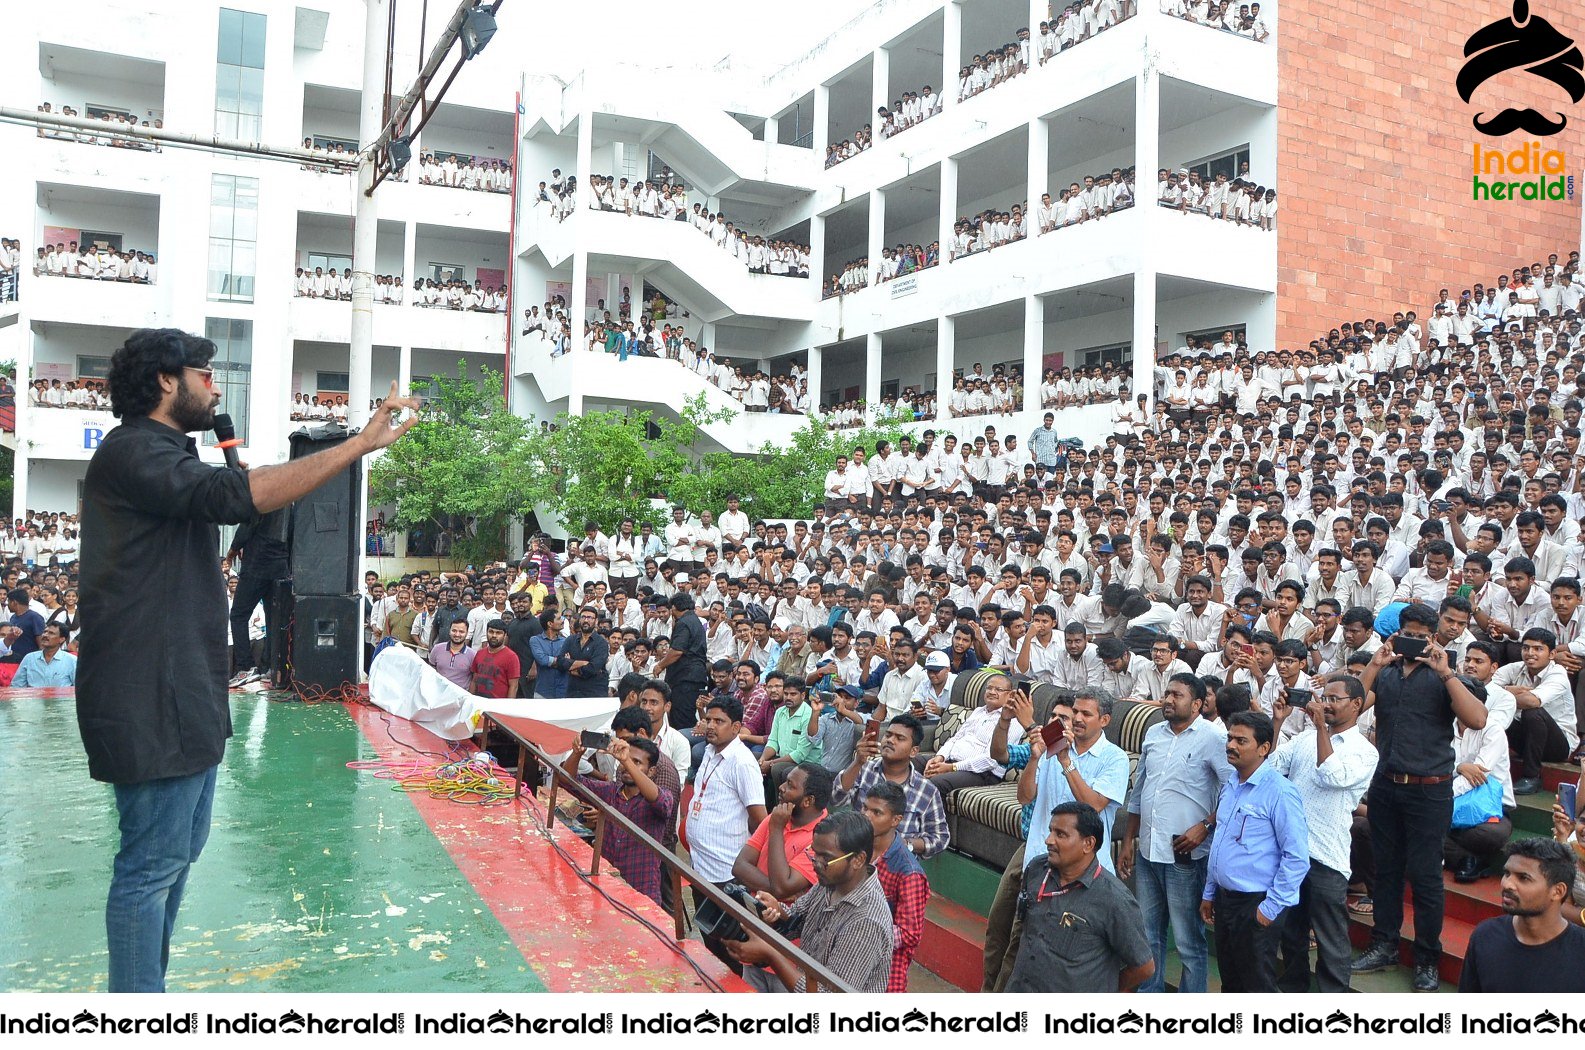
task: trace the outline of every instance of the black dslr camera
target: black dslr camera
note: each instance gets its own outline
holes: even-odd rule
[[[739,920],[712,900],[706,899],[699,902],[695,916],[701,934],[723,941],[748,941],[748,935]],[[763,905],[743,885],[736,883],[728,883],[720,889],[747,909],[757,914],[763,910]]]

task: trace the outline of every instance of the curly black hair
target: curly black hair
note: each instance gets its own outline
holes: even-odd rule
[[[206,367],[218,349],[211,340],[173,328],[136,330],[128,338],[125,344],[114,352],[111,359],[108,380],[113,415],[118,418],[146,416],[156,408],[162,396],[159,384],[159,375],[180,375],[185,367]]]

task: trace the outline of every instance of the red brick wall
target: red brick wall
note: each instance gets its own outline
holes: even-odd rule
[[[1277,346],[1300,346],[1337,323],[1412,307],[1424,316],[1439,287],[1460,289],[1556,251],[1561,255],[1579,247],[1582,167],[1585,162],[1585,104],[1571,105],[1564,91],[1537,77],[1510,72],[1487,82],[1466,106],[1454,87],[1466,39],[1477,28],[1512,12],[1509,0],[1370,0],[1290,0],[1279,8],[1278,237]],[[1514,149],[1531,138],[1521,133],[1493,141],[1470,124],[1477,111],[1489,114],[1509,100],[1551,114],[1561,111],[1570,118],[1566,130],[1542,141],[1545,148],[1564,149],[1577,184],[1572,202],[1476,202],[1471,199],[1472,143]],[[1585,46],[1585,7],[1572,0],[1534,0],[1530,10]]]

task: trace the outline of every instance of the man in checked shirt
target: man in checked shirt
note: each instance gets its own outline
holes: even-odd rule
[[[909,969],[922,938],[925,910],[930,893],[927,875],[898,831],[907,813],[906,798],[901,787],[891,782],[874,787],[865,798],[862,811],[874,830],[874,852],[876,871],[893,917],[893,950],[886,990],[890,992],[906,992]]]

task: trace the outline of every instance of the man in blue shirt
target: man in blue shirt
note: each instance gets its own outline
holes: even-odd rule
[[[1207,990],[1207,944],[1197,908],[1205,882],[1211,830],[1220,792],[1233,771],[1226,760],[1226,741],[1220,729],[1200,716],[1210,698],[1202,681],[1189,672],[1172,675],[1160,701],[1165,719],[1147,730],[1127,807],[1129,817],[1121,838],[1118,871],[1123,878],[1132,877],[1156,963],[1156,972],[1139,987],[1144,992],[1163,992],[1169,926],[1182,963],[1182,975],[1177,985],[1179,992],[1202,993]]]
[[[1102,690],[1081,689],[1071,698],[1057,698],[1050,721],[1063,723],[1066,731],[1055,747],[1047,752],[1036,734],[1028,746],[1006,743],[1008,723],[1016,719],[1020,727],[1032,727],[1032,702],[1020,692],[1004,711],[1010,712],[993,735],[990,754],[1000,763],[1005,750],[1009,769],[1023,764],[1018,790],[1025,847],[1009,865],[987,921],[985,959],[986,991],[1004,991],[1019,952],[1023,927],[1014,907],[1023,869],[1045,855],[1049,822],[1032,819],[1033,813],[1050,813],[1059,803],[1082,801],[1102,815],[1103,833],[1097,845],[1097,858],[1103,867],[1115,873],[1111,852],[1112,826],[1128,789],[1129,769],[1128,754],[1103,736],[1114,704],[1110,696]]]
[[[26,587],[17,587],[7,594],[7,604],[11,615],[6,626],[0,632],[6,645],[10,646],[10,654],[4,662],[18,663],[29,654],[39,650],[38,640],[44,629],[44,621],[41,615],[30,608],[31,595]]]
[[[1277,921],[1284,910],[1297,904],[1301,886],[1309,870],[1309,832],[1300,795],[1293,783],[1266,761],[1273,749],[1274,728],[1270,718],[1259,711],[1243,711],[1229,717],[1226,753],[1233,772],[1221,792],[1200,913],[1204,922],[1213,926],[1223,992],[1276,992],[1277,958],[1282,926]]]
[[[1029,439],[1029,450],[1038,465],[1048,471],[1055,470],[1057,451],[1057,436],[1053,426],[1054,414],[1046,411],[1043,421],[1043,426],[1034,430]]]
[[[1049,814],[1057,805],[1069,801],[1083,801],[1101,814],[1105,831],[1096,854],[1107,871],[1115,871],[1111,854],[1112,826],[1127,792],[1129,776],[1128,754],[1105,738],[1104,731],[1110,720],[1114,700],[1102,690],[1085,689],[1077,691],[1070,705],[1058,700],[1059,706],[1071,706],[1071,729],[1043,756],[1033,753],[1019,781],[1019,801],[1026,806],[1033,801],[1032,812]],[[1029,821],[1026,829],[1025,866],[1045,855],[1048,829],[1041,821]]]
[[[76,685],[76,657],[61,650],[66,641],[65,629],[61,624],[53,623],[46,626],[39,637],[39,649],[25,656],[11,684],[17,688],[70,688]]]

